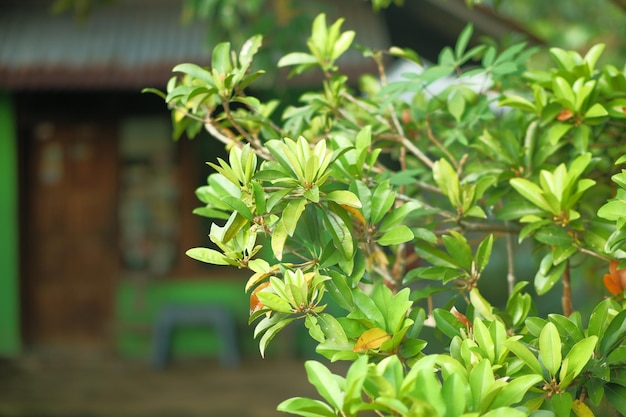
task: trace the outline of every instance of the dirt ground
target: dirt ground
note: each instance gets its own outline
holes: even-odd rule
[[[294,396],[318,396],[307,380],[302,361],[294,358],[246,359],[238,367],[231,369],[221,367],[218,361],[213,359],[173,359],[163,371],[152,370],[145,361],[132,361],[97,355],[88,357],[43,358],[39,356],[0,361],[0,417],[255,417],[287,416],[275,410],[281,401]],[[343,375],[342,366],[332,367]]]

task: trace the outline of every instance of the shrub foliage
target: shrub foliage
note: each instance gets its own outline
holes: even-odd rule
[[[207,247],[189,249],[188,255],[201,261],[251,270],[245,289],[250,293],[250,318],[263,355],[274,336],[288,325],[304,325],[317,344],[316,352],[332,361],[352,361],[346,376],[335,375],[320,361],[307,361],[306,370],[321,399],[295,397],[280,404],[279,410],[303,416],[352,416],[373,411],[380,416],[590,416],[610,408],[626,415],[626,312],[622,296],[626,283],[626,172],[619,167],[625,163],[626,75],[624,68],[597,64],[605,46],[597,45],[584,54],[552,48],[552,67],[539,70],[525,67],[534,50],[521,43],[502,48],[487,44],[469,47],[473,27],[467,26],[454,46],[442,50],[436,63],[393,82],[386,82],[385,64],[391,56],[421,64],[418,55],[409,49],[364,50],[364,59],[374,59],[381,73],[361,78],[358,90],[341,71],[341,55],[352,46],[354,32],[342,30],[342,19],[329,24],[321,14],[314,21],[305,51],[286,54],[277,64],[297,76],[304,73],[319,75],[320,85],[303,93],[298,103],[282,109],[277,100],[263,101],[248,92],[263,71],[253,70],[254,57],[262,44],[262,36],[251,37],[237,53],[227,42],[214,47],[211,68],[184,62],[176,67],[165,92],[148,89],[162,96],[171,108],[176,136],[206,130],[228,147],[228,158],[208,163],[216,170],[196,193],[202,204],[194,213],[213,219]],[[570,284],[575,271],[593,268],[607,289],[589,317],[583,317],[572,304]],[[507,299],[499,304],[481,295],[481,279],[496,244],[506,270],[496,273]],[[540,318],[528,288],[541,295],[562,290],[560,307]],[[430,352],[425,334],[427,326],[445,339],[445,350]],[[532,247],[538,262],[514,255],[522,240]],[[534,268],[529,276],[516,277],[515,262]],[[447,79],[444,89],[432,86]]]

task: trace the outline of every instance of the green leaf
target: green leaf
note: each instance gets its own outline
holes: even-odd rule
[[[609,202],[605,204],[598,210],[597,215],[602,218],[613,221],[626,217],[626,200],[616,199]]]
[[[371,222],[375,224],[379,223],[385,215],[392,207],[395,201],[395,193],[389,189],[389,181],[386,181],[379,184],[373,192],[371,202]]]
[[[458,265],[468,271],[470,270],[473,262],[472,250],[465,237],[461,234],[451,230],[449,235],[443,235],[442,239],[448,253],[454,256],[454,259]]]
[[[186,255],[194,259],[207,263],[217,265],[229,265],[228,258],[221,253],[215,250],[207,248],[198,247],[192,248],[186,251]]]
[[[212,75],[210,71],[195,64],[189,63],[183,63],[175,66],[172,70],[174,72],[181,72],[189,75],[192,77],[202,81],[211,86],[214,86]]]
[[[330,406],[318,400],[300,397],[294,397],[280,403],[277,408],[278,411],[284,412],[305,417],[336,417],[336,414]]]
[[[515,378],[506,385],[498,394],[491,405],[491,408],[497,409],[496,408],[515,405],[523,399],[528,390],[543,380],[542,376],[537,374],[533,374],[529,375],[525,375]]]
[[[379,226],[378,230],[383,233],[387,232],[392,228],[396,226],[405,219],[408,214],[420,208],[421,206],[419,203],[410,201],[403,204],[399,207],[395,209],[390,213],[385,216]]]
[[[458,209],[461,207],[460,186],[458,176],[456,172],[447,160],[442,158],[434,163],[432,169],[434,178],[439,188],[448,198],[453,207]]]
[[[288,236],[287,230],[283,222],[279,221],[276,226],[271,236],[271,245],[273,253],[277,260],[282,260],[282,257],[285,243]]]
[[[567,264],[566,261],[553,267],[553,262],[552,253],[548,253],[541,261],[540,268],[535,275],[534,284],[535,289],[540,296],[548,292],[558,281],[562,276]]]
[[[608,113],[606,109],[599,103],[594,103],[587,111],[584,115],[585,119],[593,118],[597,118],[601,117],[608,116]]]
[[[529,348],[517,340],[512,338],[508,338],[510,339],[505,340],[504,345],[507,348],[516,356],[524,362],[532,371],[535,374],[543,377],[543,371],[540,363],[536,356],[531,352]]]
[[[473,327],[475,340],[479,346],[486,354],[487,358],[493,363],[495,360],[495,346],[488,329],[480,318],[475,318]]]
[[[460,90],[455,90],[450,96],[448,102],[448,110],[455,119],[457,123],[460,122],[462,117],[465,110],[465,98]]]
[[[487,359],[483,359],[470,371],[469,378],[469,383],[471,391],[474,409],[479,409],[479,406],[486,395],[491,389],[495,382],[493,372],[491,368],[491,362]]]
[[[417,243],[415,246],[415,250],[420,256],[433,265],[445,267],[455,269],[459,266],[456,260],[446,253],[436,248],[430,244]]]
[[[351,231],[339,215],[331,211],[322,211],[322,216],[327,226],[327,228],[330,233],[335,246],[341,253],[344,258],[349,259],[351,258],[354,252],[354,246]]]
[[[479,272],[482,272],[487,265],[489,261],[491,254],[493,243],[493,234],[488,235],[479,245],[476,254],[476,265]]]
[[[239,198],[232,196],[225,196],[221,198],[222,203],[223,202],[234,210],[238,212],[242,217],[249,221],[252,221],[254,217],[249,207]]]
[[[573,401],[570,393],[566,392],[562,392],[554,395],[551,397],[551,401],[553,408],[555,412],[558,417],[570,417]]]
[[[484,414],[480,415],[480,417],[525,417],[528,415],[526,412],[519,410],[515,408],[504,407],[492,410]],[[540,417],[539,414],[533,413],[533,417]],[[470,414],[464,414],[463,417],[470,417]],[[540,416],[542,417],[550,417],[551,415],[547,416]],[[478,417],[478,414],[475,415]]]
[[[626,364],[626,346],[620,346],[615,349],[608,355],[606,359],[606,363],[609,365]]]
[[[402,48],[395,46],[393,46],[388,50],[391,55],[411,61],[419,65],[423,65],[421,60],[419,56],[414,50],[406,48]]]
[[[605,331],[603,336],[600,341],[599,348],[601,355],[606,357],[607,355],[623,341],[626,336],[626,309],[617,314],[611,321]]]
[[[229,42],[223,42],[216,45],[212,51],[212,55],[211,66],[220,74],[226,74],[232,70],[231,58],[230,53],[231,51]]]
[[[542,330],[539,339],[539,349],[543,363],[551,376],[555,376],[561,365],[562,356],[561,351],[561,340],[556,326],[549,321]]]
[[[590,336],[575,344],[565,357],[564,364],[566,360],[568,365],[565,374],[572,380],[578,376],[592,357],[594,351],[598,340],[597,336]]]
[[[553,88],[555,95],[560,101],[562,105],[570,110],[574,111],[575,104],[576,100],[572,87],[565,79],[557,75],[553,80]]]
[[[516,108],[527,111],[532,113],[536,112],[535,106],[532,102],[527,99],[520,96],[514,95],[507,95],[498,102],[499,106],[506,106]]]
[[[387,246],[394,245],[411,241],[414,237],[413,233],[409,227],[405,225],[399,225],[383,234],[383,236],[378,239],[377,243],[382,246]]]
[[[457,417],[462,415],[466,407],[466,400],[467,380],[460,374],[453,374],[443,382],[442,391],[442,396],[446,406],[446,413],[444,417]]]
[[[293,236],[298,222],[305,208],[306,208],[307,200],[301,198],[296,200],[292,200],[288,203],[283,212],[281,219],[286,231],[289,236]]]
[[[608,326],[608,322],[609,310],[612,306],[613,300],[607,298],[599,303],[594,309],[590,317],[588,327],[588,334],[597,336],[600,339],[602,339],[606,328]]]
[[[534,235],[534,238],[538,241],[550,246],[572,246],[572,238],[563,227],[553,226],[546,226],[537,230]]]
[[[548,138],[551,144],[553,145],[557,144],[562,137],[575,126],[571,124],[561,123],[555,123],[548,132]]]
[[[375,327],[386,328],[386,322],[385,317],[371,297],[359,290],[355,290],[353,293],[353,298],[356,309],[348,315],[348,318],[360,320],[365,320],[369,322],[366,326],[371,327]]]
[[[355,36],[355,31],[347,31],[342,33],[339,37],[334,43],[331,58],[333,61],[337,59],[349,48],[353,41]]]
[[[244,71],[249,67],[253,60],[254,55],[256,54],[261,46],[263,38],[262,35],[254,35],[245,42],[242,46],[239,55],[239,62],[242,67]]]
[[[473,33],[473,25],[470,23],[468,23],[459,35],[455,47],[455,53],[456,59],[460,61],[462,58],[468,45],[470,40]]]
[[[260,301],[266,306],[272,310],[277,312],[286,313],[290,313],[293,311],[292,307],[288,301],[277,294],[271,292],[265,291],[258,291],[257,295]]]
[[[536,206],[545,211],[551,212],[551,208],[543,196],[543,192],[541,188],[528,180],[521,178],[514,178],[509,181],[512,187],[521,195]]]
[[[626,387],[619,385],[610,383],[605,385],[605,393],[608,400],[622,415],[626,415]]]
[[[310,360],[305,362],[305,367],[309,381],[317,390],[320,395],[336,410],[343,410],[343,392],[339,385],[335,376],[322,363]]]
[[[363,207],[358,197],[353,193],[349,191],[345,190],[336,190],[331,192],[326,195],[326,199],[332,201],[336,202],[337,204],[346,205],[352,207],[359,208]]]
[[[460,330],[466,330],[466,326],[457,319],[454,314],[446,310],[436,308],[433,312],[433,316],[436,323],[436,328],[447,336],[452,339],[453,337],[461,335]]]
[[[264,357],[265,352],[268,345],[271,340],[285,327],[296,318],[282,318],[267,329],[261,338],[259,342],[259,347],[261,356]],[[257,327],[261,325],[261,321]],[[259,292],[260,295],[264,292]],[[255,331],[256,334],[256,328]]]
[[[469,295],[471,305],[474,307],[476,313],[481,317],[487,320],[491,321],[495,320],[495,316],[493,312],[493,308],[491,304],[481,295],[478,288],[475,287],[470,290]]]

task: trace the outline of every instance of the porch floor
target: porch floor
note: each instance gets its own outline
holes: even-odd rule
[[[236,369],[223,368],[215,359],[175,359],[162,371],[151,370],[146,361],[131,361],[97,355],[89,357],[44,358],[40,356],[28,356],[15,360],[0,361],[0,417],[253,417],[286,416],[275,409],[281,401],[294,396],[317,396],[312,386],[308,383],[302,360],[293,358],[245,359]],[[331,365],[332,369],[343,374],[342,365]]]

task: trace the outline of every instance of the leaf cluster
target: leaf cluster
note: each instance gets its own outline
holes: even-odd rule
[[[626,171],[607,174],[625,161],[626,71],[613,66],[596,67],[604,46],[594,47],[586,54],[552,48],[553,67],[531,71],[524,65],[534,50],[523,43],[500,48],[489,43],[469,48],[472,26],[465,27],[454,47],[443,49],[436,64],[393,83],[385,83],[384,54],[420,62],[416,52],[399,48],[382,51],[365,50],[365,55],[379,64],[378,78],[368,77],[360,93],[335,63],[352,44],[354,32],[341,30],[342,19],[328,25],[323,13],[314,20],[306,51],[290,53],[279,61],[279,67],[293,67],[293,76],[317,69],[324,75],[319,90],[310,89],[276,118],[277,103],[249,95],[249,87],[264,73],[251,65],[263,39],[259,35],[248,40],[237,55],[226,42],[215,46],[211,68],[181,63],[162,96],[172,109],[175,133],[193,135],[203,128],[227,146],[229,157],[210,164],[215,171],[196,193],[203,205],[194,211],[215,221],[208,236],[218,249],[192,248],[187,254],[200,261],[249,269],[250,318],[263,355],[272,339],[289,324],[303,323],[323,358],[354,361],[345,378],[331,373],[321,362],[307,362],[307,375],[323,399],[293,398],[279,405],[280,410],[304,416],[353,416],[370,411],[389,416],[588,416],[603,402],[626,414],[626,383],[621,377],[626,359],[626,314],[623,297],[624,283],[612,282],[612,297],[599,301],[588,320],[575,311],[570,291],[573,271],[587,267],[605,269],[612,262],[618,282],[626,254]],[[481,282],[497,244],[507,249],[506,302],[494,303],[481,294]],[[562,313],[539,317],[528,287],[543,296],[559,283],[563,283]],[[529,277],[515,277],[515,242],[528,241],[539,258]],[[429,353],[428,327],[447,342],[445,351]],[[433,84],[444,81],[447,87],[435,91]]]

